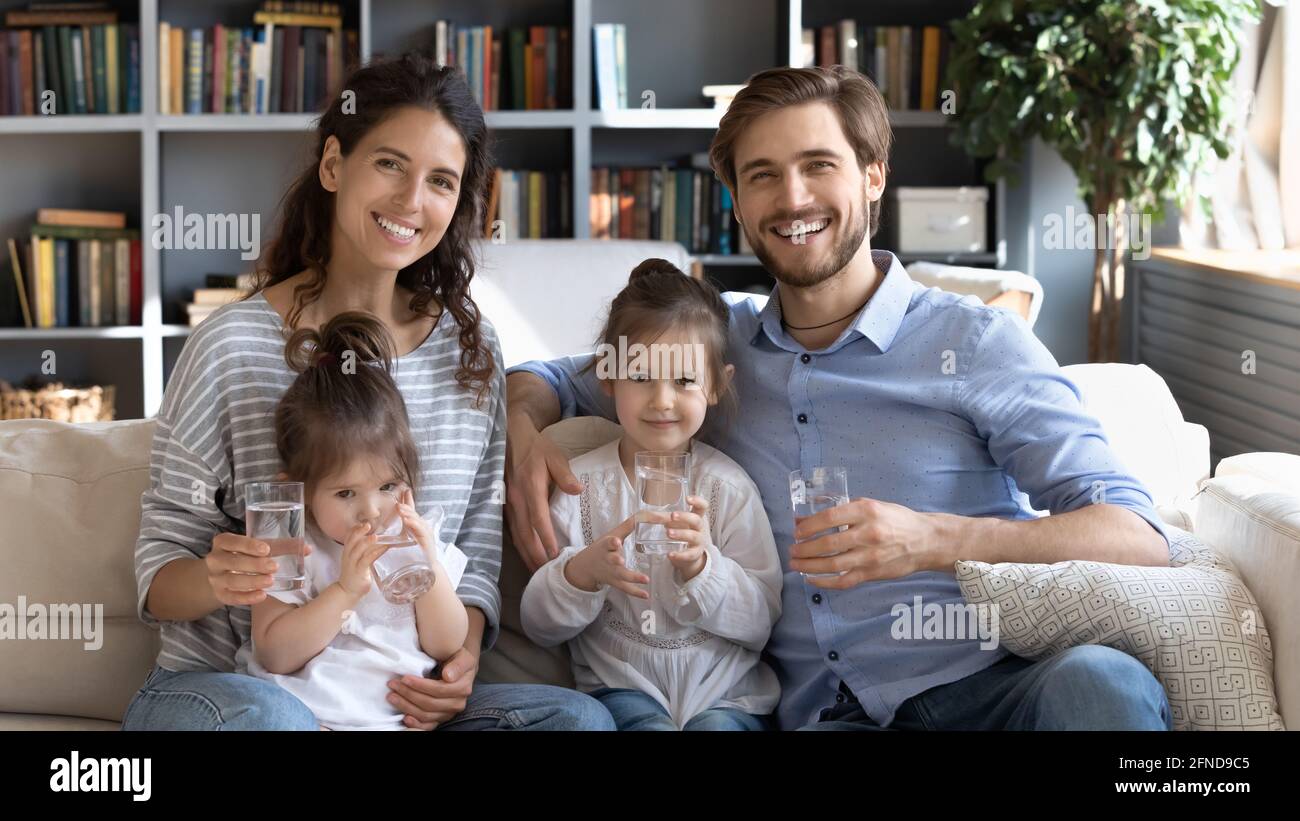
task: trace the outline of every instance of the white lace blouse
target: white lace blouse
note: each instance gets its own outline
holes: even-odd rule
[[[620,462],[617,440],[573,460],[570,467],[584,487],[579,497],[556,490],[550,505],[561,553],[532,576],[521,601],[521,620],[528,636],[545,647],[568,641],[578,689],[588,692],[604,687],[628,688],[647,693],[663,705],[679,728],[704,709],[729,706],[758,716],[772,712],[779,698],[778,678],[759,657],[780,612],[782,573],[773,535],[756,486],[735,462],[715,449],[695,441],[692,446],[690,493],[707,500],[710,539],[704,570],[685,583],[665,557],[639,564],[633,548],[635,534],[624,541],[625,564],[650,576],[651,600],[638,600],[612,587],[590,592],[575,587],[564,577],[564,567],[573,556],[633,514],[637,508],[636,494]]]

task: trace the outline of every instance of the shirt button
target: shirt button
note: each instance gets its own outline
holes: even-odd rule
[[[822,598],[821,594],[817,593],[812,596],[812,602],[815,604],[819,604],[822,602]]]
[[[837,661],[840,655],[835,651],[831,650],[828,654],[829,661]]]
[[[809,363],[811,359],[810,355],[805,353],[800,356],[800,361],[805,364]]]
[[[807,415],[802,413],[798,415],[797,420],[800,424],[807,424]]]

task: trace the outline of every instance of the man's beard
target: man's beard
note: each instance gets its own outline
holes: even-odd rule
[[[863,207],[857,214],[849,230],[842,235],[842,239],[832,247],[825,264],[811,268],[782,268],[768,250],[767,241],[774,241],[768,232],[763,232],[762,241],[756,241],[756,237],[750,233],[747,226],[741,226],[760,263],[778,282],[794,287],[810,287],[820,284],[844,269],[858,252],[867,236],[867,215],[871,206],[870,201],[864,198]]]

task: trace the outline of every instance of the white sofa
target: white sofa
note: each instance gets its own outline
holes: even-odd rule
[[[147,483],[152,419],[74,425],[44,421],[0,422],[0,614],[25,603],[103,605],[102,646],[88,650],[84,640],[0,639],[0,729],[113,729],[152,665],[158,635],[137,620],[132,556],[139,523],[139,498]],[[1198,498],[1193,498],[1208,471],[1208,444],[1203,428],[1185,423],[1161,379],[1143,366],[1105,365],[1067,368],[1128,465],[1149,487],[1166,517],[1190,526],[1234,561],[1258,600],[1273,639],[1277,691],[1283,716],[1300,715],[1300,603],[1291,592],[1300,570],[1300,456],[1257,454],[1226,460]],[[551,242],[484,247],[488,259],[474,292],[499,330],[509,362],[589,347],[602,306],[622,285],[633,264],[646,256],[662,256],[687,265],[676,246],[661,243]],[[502,575],[503,631],[497,647],[483,658],[481,680],[571,682],[561,653],[531,646],[519,629],[517,604],[525,573],[512,546],[506,545]],[[618,428],[601,420],[571,420],[555,427],[552,434],[574,454],[613,438]],[[530,319],[500,309],[507,304],[526,307]],[[582,285],[581,294],[556,284]]]

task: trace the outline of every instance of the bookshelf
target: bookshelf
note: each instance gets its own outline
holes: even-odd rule
[[[117,418],[141,418],[157,413],[168,376],[190,332],[179,305],[209,272],[235,273],[249,268],[236,250],[159,250],[148,241],[151,216],[182,206],[187,213],[259,213],[262,244],[271,239],[279,198],[307,157],[314,114],[158,114],[158,22],[191,27],[251,25],[259,0],[115,0],[120,21],[139,23],[141,34],[141,114],[0,117],[0,187],[7,192],[0,205],[0,237],[23,235],[39,207],[97,208],[128,211],[128,225],[143,229],[143,305],[141,326],[43,329],[0,328],[0,377],[14,383],[39,373],[42,353],[53,349],[58,355],[57,379],[117,385]],[[852,18],[878,25],[926,25],[960,16],[973,4],[968,0],[701,0],[350,0],[343,0],[344,28],[358,29],[361,60],[431,45],[435,21],[448,18],[460,25],[556,25],[572,29],[573,109],[486,112],[501,167],[569,171],[574,196],[571,219],[577,239],[589,236],[588,200],[593,166],[673,163],[706,148],[721,115],[699,95],[703,84],[741,82],[754,71],[798,61],[801,30]],[[948,145],[945,115],[930,111],[894,111],[890,117],[897,132],[890,185],[982,185],[977,164]],[[617,111],[599,111],[593,100],[591,25],[612,22],[628,27],[628,105],[638,107]],[[1005,261],[1003,185],[998,184],[989,203],[989,254],[903,256],[904,263],[922,258],[962,264],[999,265]],[[771,281],[750,255],[699,255],[707,275],[724,287],[760,286]],[[889,248],[887,208],[876,244]],[[644,89],[655,91],[655,108],[639,108]],[[0,0],[0,12],[23,8],[26,0]]]

